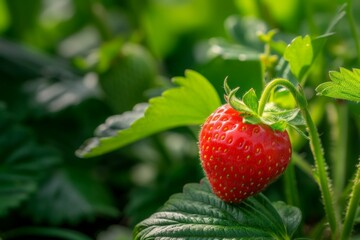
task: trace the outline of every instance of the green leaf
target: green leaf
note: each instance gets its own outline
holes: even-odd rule
[[[340,72],[333,71],[329,72],[330,79],[333,81],[323,83],[319,85],[316,89],[319,95],[327,96],[334,98],[348,100],[358,102],[360,101],[360,69],[353,69],[353,71],[348,70],[344,68],[340,68]]]
[[[296,37],[288,46],[285,51],[284,56],[285,60],[289,61],[291,71],[298,80],[300,81],[302,80],[313,61],[314,57],[312,44],[310,36],[306,35],[303,39],[301,36]]]
[[[108,137],[115,136],[119,130],[130,128],[131,124],[137,120],[143,117],[145,112],[149,105],[148,103],[142,103],[135,105],[132,111],[128,111],[123,113],[119,115],[110,116],[110,117],[106,119],[105,123],[102,124],[97,127],[95,131],[95,136],[100,138],[104,137]]]
[[[115,136],[100,138],[96,137],[87,141],[77,150],[76,154],[81,157],[90,157],[100,155],[109,152],[158,132],[179,126],[196,125],[203,123],[208,116],[221,104],[219,97],[211,84],[201,75],[193,71],[187,70],[184,77],[179,77],[172,79],[179,87],[167,90],[159,97],[154,98],[149,101],[149,106],[146,110],[144,116],[134,122],[129,128],[118,131]]]
[[[323,34],[311,40],[308,35],[303,38],[300,36],[296,37],[288,46],[285,51],[283,58],[288,61],[290,66],[291,71],[295,77],[300,83],[304,84],[304,81],[312,64],[313,64],[316,58],[320,53],[323,49],[325,44],[328,37],[333,35],[333,30],[337,23],[344,17],[345,13],[345,4],[340,7],[332,20]],[[288,76],[287,69],[289,67],[284,67],[285,72],[281,75],[285,78],[292,79],[292,76]]]
[[[149,218],[139,223],[134,230],[134,240],[151,239],[209,239],[252,239],[256,238],[261,239],[289,239],[294,231],[300,223],[301,215],[300,211],[294,207],[277,204],[276,209],[271,203],[263,194],[248,198],[238,205],[227,204],[218,198],[213,194],[209,185],[208,181],[204,179],[200,184],[189,184],[184,187],[183,193],[173,195],[158,212],[154,214]],[[290,214],[297,215],[291,217]]]
[[[301,221],[301,210],[295,207],[290,207],[283,202],[276,202],[272,204],[276,209],[286,225],[287,232],[289,236],[293,236],[296,231],[298,226]]]
[[[82,219],[93,220],[99,215],[103,215],[111,217],[117,217],[119,213],[117,209],[112,202],[112,198],[106,188],[85,169],[72,168],[68,167],[58,171],[53,174],[52,177],[42,184],[39,189],[27,203],[24,209],[27,214],[32,216],[34,222],[46,222],[55,225],[66,223],[75,224],[79,223]]]
[[[45,146],[39,146],[34,140],[29,130],[22,126],[12,122],[11,117],[0,104],[0,157],[1,155],[0,162],[0,216],[5,216],[10,209],[19,206],[24,200],[28,199],[33,192],[37,190],[39,180],[47,174],[54,166],[56,164],[60,162],[60,158],[56,152]]]

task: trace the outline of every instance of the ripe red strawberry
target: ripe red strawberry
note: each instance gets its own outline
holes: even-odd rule
[[[229,104],[225,104],[213,112],[202,126],[199,139],[199,144],[201,163],[214,192],[218,197],[227,202],[233,203],[237,203],[250,196],[257,194],[284,172],[289,162],[292,152],[290,140],[286,131],[281,132],[272,129],[268,126],[263,124],[249,124],[243,123],[243,119],[238,111],[234,110]]]

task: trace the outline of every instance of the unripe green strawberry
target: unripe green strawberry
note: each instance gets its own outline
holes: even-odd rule
[[[107,70],[99,74],[100,84],[110,105],[118,114],[132,109],[135,104],[146,101],[147,99],[144,92],[155,85],[156,69],[155,61],[148,51],[140,45],[129,43],[123,45],[118,54],[113,58],[109,67]]]
[[[268,126],[263,124],[249,124],[243,123],[243,119],[238,111],[234,110],[229,104],[225,104],[213,112],[202,126],[199,138],[199,145],[201,162],[202,166],[215,194],[224,201],[232,203],[237,203],[248,197],[256,194],[260,192],[285,171],[291,157],[292,150],[289,137],[286,131],[281,132],[272,129]]]

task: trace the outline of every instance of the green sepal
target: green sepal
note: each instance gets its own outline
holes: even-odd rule
[[[290,109],[281,108],[273,103],[267,103],[264,110],[261,115],[258,114],[259,106],[259,100],[253,88],[246,92],[241,99],[237,98],[236,94],[240,87],[231,90],[227,83],[227,81],[225,78],[224,84],[224,88],[226,93],[225,98],[227,102],[231,105],[231,107],[238,111],[243,118],[243,123],[254,124],[264,124],[270,126],[274,130],[281,131],[285,131],[289,126],[298,132],[306,138],[308,138],[305,132],[297,126],[302,126],[306,124],[298,108]]]
[[[269,125],[275,130],[283,131],[288,127],[292,128],[298,132],[301,135],[306,138],[308,138],[305,131],[298,127],[299,126],[303,126],[306,124],[301,114],[300,109],[297,108],[293,109],[287,109],[281,108],[272,103],[270,103],[266,105],[264,112],[261,118],[262,122]]]
[[[293,125],[305,125],[305,121],[302,117],[300,113],[300,109],[297,108],[293,109],[287,109],[281,108],[277,106],[272,103],[268,103],[265,107],[265,109],[262,117],[263,119],[267,119],[271,122],[274,122],[278,121],[283,120]]]
[[[263,123],[261,119],[257,116],[259,115],[250,115],[242,114],[243,120],[244,123],[253,124],[258,124]]]
[[[250,90],[245,93],[243,97],[243,101],[248,108],[249,108],[255,113],[259,112],[258,111],[258,101],[259,101],[257,97],[254,89],[252,87]]]
[[[288,125],[289,124],[285,121],[283,120],[279,120],[281,121],[278,121],[274,123],[271,124],[270,127],[275,130],[281,131],[285,131]]]
[[[227,102],[236,110],[242,113],[243,114],[247,114],[247,113],[251,114],[253,113],[251,109],[247,106],[246,105],[243,101],[239,100],[236,96],[236,93],[239,89],[239,87],[236,88],[230,91],[229,95],[226,97],[225,97]]]
[[[228,76],[226,76],[224,80],[224,86],[225,94],[228,95],[230,94],[231,90],[231,89],[227,83],[228,79]]]

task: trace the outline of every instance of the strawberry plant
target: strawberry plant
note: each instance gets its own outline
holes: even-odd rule
[[[78,155],[86,157],[101,154],[153,133],[177,126],[192,124],[201,124],[198,143],[202,168],[206,176],[199,185],[189,185],[184,188],[183,193],[171,197],[161,210],[137,225],[134,234],[135,239],[154,239],[158,238],[187,239],[249,238],[254,237],[265,239],[269,238],[286,239],[292,238],[301,222],[301,213],[298,208],[277,202],[272,203],[263,195],[259,193],[285,172],[292,157],[292,147],[288,131],[294,136],[302,138],[309,142],[314,161],[314,169],[310,174],[319,187],[329,230],[333,239],[347,239],[354,223],[356,207],[359,203],[357,177],[355,177],[345,215],[336,207],[331,180],[319,133],[310,112],[309,105],[303,87],[310,70],[335,25],[344,16],[344,11],[341,9],[323,36],[315,38],[308,36],[296,38],[281,50],[277,47],[280,43],[273,40],[276,33],[272,31],[259,35],[259,39],[265,43],[265,52],[256,54],[264,65],[265,85],[258,99],[255,89],[248,89],[240,99],[236,96],[239,88],[231,89],[226,80],[224,86],[226,104],[221,106],[214,90],[204,77],[192,71],[187,71],[184,78],[173,79],[181,87],[165,91],[162,96],[150,100],[149,106],[141,117],[124,129],[106,137],[98,136],[80,148]],[[358,101],[359,79],[358,70],[341,69],[340,72],[331,72],[330,76],[333,82],[321,84],[317,89],[319,94],[337,98]],[[291,169],[285,173],[289,182],[295,182],[295,176]],[[277,55],[271,55],[271,50],[281,52],[283,61],[276,61]],[[297,164],[304,169],[308,166],[299,156]],[[255,51],[250,53],[244,52],[244,58],[256,55]],[[296,200],[298,193],[295,189],[289,193]],[[294,102],[288,106],[281,99]],[[229,46],[221,45],[224,49]]]

